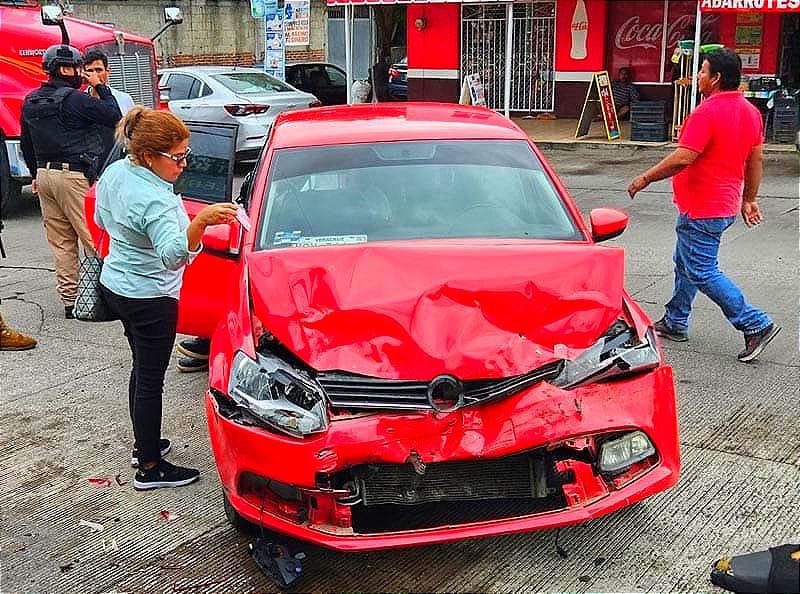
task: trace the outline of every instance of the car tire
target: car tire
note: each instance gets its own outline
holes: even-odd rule
[[[230,525],[237,530],[249,534],[257,534],[261,531],[257,525],[251,522],[237,512],[231,503],[224,489],[222,490],[224,512],[227,520]]]

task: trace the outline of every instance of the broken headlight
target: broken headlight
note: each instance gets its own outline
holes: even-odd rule
[[[601,473],[615,474],[629,469],[632,465],[645,459],[655,454],[655,447],[645,433],[641,431],[634,431],[612,441],[605,442],[600,446],[599,466]]]
[[[282,432],[295,436],[302,437],[326,430],[329,421],[324,391],[317,383],[305,374],[287,364],[280,359],[267,355],[257,354],[258,359],[255,361],[242,352],[237,352],[231,370],[228,391],[231,398],[241,407],[270,426]]]
[[[616,376],[632,374],[653,369],[659,365],[660,357],[652,328],[649,328],[643,340],[639,341],[635,330],[622,321],[618,319],[601,337],[597,342],[583,352],[574,361],[567,360],[561,373],[551,383],[559,387],[567,389],[576,387],[586,383],[606,380]]]

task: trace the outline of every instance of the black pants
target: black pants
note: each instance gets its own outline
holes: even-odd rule
[[[176,335],[178,300],[168,297],[133,299],[116,294],[101,285],[102,294],[109,308],[122,321],[125,335],[131,348],[133,364],[129,384],[129,408],[140,465],[160,460],[159,442],[161,435],[162,399],[165,373],[169,362]]]

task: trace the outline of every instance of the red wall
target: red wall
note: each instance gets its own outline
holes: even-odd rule
[[[577,0],[558,0],[556,6],[556,71],[593,72],[605,69],[605,44],[607,25],[607,15],[608,5],[607,0],[585,0],[585,4],[589,23],[587,41],[587,58],[580,60],[571,59],[570,53],[572,41],[571,23],[576,6]]]
[[[445,4],[407,4],[407,25],[408,67],[416,69],[458,69],[460,65],[460,3],[449,3]],[[415,23],[418,18],[424,18],[425,26],[421,31],[417,30]]]

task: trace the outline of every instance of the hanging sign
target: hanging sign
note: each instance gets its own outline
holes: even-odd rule
[[[264,72],[273,76],[281,80],[285,80],[285,50],[283,26],[283,8],[278,9],[277,2],[273,8],[268,6],[267,12],[265,14],[265,45]]]
[[[700,12],[712,12],[716,11],[725,12],[735,12],[739,11],[756,12],[795,12],[800,11],[800,0],[700,0]]]
[[[608,74],[606,70],[593,73],[575,135],[575,139],[588,134],[591,123],[598,111],[602,113],[608,140],[618,140],[620,136],[619,126]]]
[[[284,35],[286,46],[299,45],[309,45],[310,5],[310,0],[286,0],[285,4],[284,21]]]

